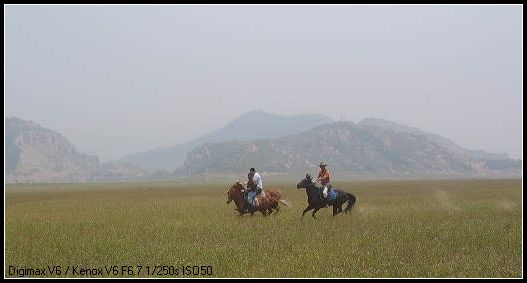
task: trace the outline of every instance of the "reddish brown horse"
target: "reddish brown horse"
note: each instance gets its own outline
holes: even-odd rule
[[[281,198],[281,193],[276,190],[263,190],[255,199],[255,206],[252,208],[250,208],[247,202],[247,191],[245,187],[242,183],[238,181],[231,186],[227,192],[228,199],[227,201],[228,205],[231,201],[234,201],[236,205],[237,209],[236,210],[242,215],[246,213],[251,213],[251,215],[258,211],[262,213],[264,216],[269,215],[274,211],[278,212],[280,208],[278,204],[281,203],[290,206],[288,202],[282,199]]]
[[[280,191],[276,190],[265,190],[265,195],[270,198],[277,199],[275,200],[280,201],[281,197],[281,195]],[[249,179],[248,177],[247,188],[253,187],[254,185],[254,183],[251,177]],[[285,201],[282,202],[288,206],[290,205]],[[277,205],[277,210],[279,210],[279,208]]]

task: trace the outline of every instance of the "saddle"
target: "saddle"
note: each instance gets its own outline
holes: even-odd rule
[[[334,190],[333,191],[332,186],[328,185],[328,191],[327,200],[327,205],[333,205],[337,197],[338,193]],[[319,190],[319,195],[322,200],[324,200],[322,190]]]
[[[331,190],[328,192],[328,196],[327,199],[330,204],[333,204],[335,201],[337,197],[337,192],[335,190]]]
[[[262,189],[260,193],[254,197],[252,205],[253,205],[253,208],[257,208],[258,207],[260,202],[259,199],[263,197],[265,198],[266,197],[265,190]],[[248,192],[246,191],[244,195],[244,199],[247,200],[248,196]]]

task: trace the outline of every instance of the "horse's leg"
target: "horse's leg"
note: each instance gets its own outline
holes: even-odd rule
[[[315,217],[316,212],[321,208],[319,207],[317,207],[317,209],[316,207],[312,213],[313,218],[317,219]]]
[[[279,207],[277,202],[275,203],[270,207],[270,211],[276,211],[275,214],[279,211],[280,208]]]
[[[343,211],[342,208],[342,203],[339,203],[337,210],[337,214],[341,213]]]
[[[307,208],[303,211],[302,215],[303,217],[305,213],[310,210],[314,208],[315,207],[313,207],[310,205],[307,206],[309,207],[305,207]]]
[[[270,213],[270,209],[269,200],[265,197],[260,195],[258,198],[258,202],[260,210],[264,216],[268,216]]]
[[[340,203],[339,208],[340,212],[339,210],[339,213],[343,212],[342,206],[347,202],[349,203],[350,200],[348,196],[346,195],[342,200]]]
[[[271,201],[273,200],[267,199],[267,206],[266,204],[267,209],[266,209],[267,211],[267,215],[271,215],[271,214],[273,211],[274,203]]]
[[[336,200],[333,206],[334,216],[340,213],[341,212],[341,208],[342,204],[339,200]]]
[[[343,213],[344,212],[346,214],[348,214],[350,212],[344,209]],[[348,197],[347,201],[349,205],[350,202],[350,199]],[[344,204],[344,203],[343,202],[343,204]]]

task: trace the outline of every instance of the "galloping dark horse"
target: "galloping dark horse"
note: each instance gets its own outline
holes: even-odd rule
[[[345,213],[349,213],[356,201],[356,197],[352,194],[341,190],[334,190],[337,194],[336,198],[333,203],[329,203],[321,197],[322,188],[318,187],[313,183],[312,178],[309,174],[306,174],[306,177],[300,181],[297,185],[297,189],[304,188],[306,189],[308,200],[308,205],[304,211],[303,210],[302,217],[308,211],[314,209],[312,213],[313,218],[315,218],[315,215],[318,210],[327,206],[328,205],[333,206],[333,217],[343,211],[342,206],[346,201],[348,202],[347,206],[344,211]]]

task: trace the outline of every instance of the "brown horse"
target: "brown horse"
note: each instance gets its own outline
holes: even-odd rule
[[[280,201],[281,197],[281,192],[277,190],[265,190],[264,192],[267,197],[275,199],[278,201]],[[249,177],[247,183],[247,188],[253,187],[254,185],[254,183],[251,175],[247,176]],[[288,206],[290,205],[286,202],[283,203]],[[279,208],[278,205],[276,209],[278,212]]]
[[[246,213],[251,213],[252,216],[255,212],[260,211],[264,216],[269,215],[275,210],[277,213],[280,209],[278,205],[280,203],[290,206],[288,202],[281,199],[281,193],[276,190],[263,190],[255,199],[255,206],[252,208],[250,208],[247,202],[247,191],[245,187],[241,182],[238,181],[232,185],[227,192],[228,199],[227,201],[228,205],[231,201],[234,201],[236,205],[237,209],[236,209],[240,214],[240,216]]]

